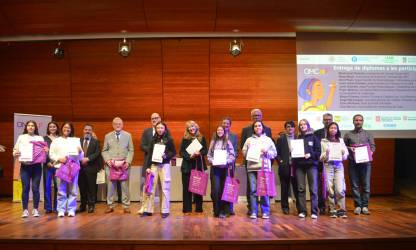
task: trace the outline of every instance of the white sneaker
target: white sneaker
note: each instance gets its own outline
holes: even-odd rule
[[[27,209],[26,208],[23,212],[21,217],[23,218],[27,218],[29,215],[29,213]]]
[[[75,213],[73,212],[68,212],[68,217],[75,217]]]
[[[267,214],[263,214],[262,217],[262,219],[268,219],[271,217]]]
[[[40,215],[37,209],[33,209],[32,211],[32,215],[35,217],[39,217]]]
[[[251,219],[257,219],[257,215],[254,213],[253,212],[250,216]]]
[[[300,218],[305,218],[306,217],[305,213],[299,213],[298,216]]]
[[[58,217],[64,217],[65,215],[65,213],[63,212],[58,212]]]
[[[317,219],[319,217],[315,214],[312,214],[311,217],[313,219]]]

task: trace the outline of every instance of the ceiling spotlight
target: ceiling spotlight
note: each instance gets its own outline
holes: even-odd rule
[[[239,55],[242,51],[243,46],[243,42],[242,41],[238,39],[234,39],[234,40],[230,42],[230,46],[229,50],[231,55],[235,57]]]
[[[122,42],[119,42],[119,46],[118,51],[121,56],[126,57],[128,56],[131,51],[131,43],[126,41],[125,37]]]
[[[55,48],[54,49],[53,53],[54,57],[58,58],[59,59],[65,58],[64,57],[64,49],[61,45],[61,42],[58,42],[58,46]]]

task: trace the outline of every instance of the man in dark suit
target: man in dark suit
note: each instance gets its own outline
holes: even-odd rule
[[[93,126],[89,124],[85,124],[83,131],[84,135],[81,139],[80,137],[81,144],[83,148],[84,153],[84,157],[81,161],[81,168],[79,174],[78,183],[80,191],[81,201],[80,206],[77,212],[82,212],[86,211],[88,204],[88,213],[94,212],[96,200],[96,184],[97,174],[98,170],[102,167],[101,151],[100,150],[99,141],[92,136],[93,130]]]
[[[241,130],[243,131],[241,133],[240,150],[242,150],[246,140],[254,134],[254,132],[252,129],[252,124],[251,124]],[[254,109],[252,110],[251,111],[251,117],[252,123],[256,122],[257,121],[261,121],[262,123],[263,118],[262,111],[259,109]],[[265,134],[273,140],[272,136],[272,132],[270,128],[266,126],[264,126],[264,130]],[[247,177],[247,189],[246,193],[247,197],[247,201],[251,200],[250,199],[249,192],[250,194],[249,182]],[[246,214],[250,215],[251,213],[250,203],[248,201],[248,213]],[[246,168],[246,161],[244,158],[243,163]],[[270,163],[273,164],[273,162]]]
[[[318,167],[318,176],[319,180],[318,181],[318,206],[319,210],[322,215],[326,213],[326,190],[323,190],[324,185],[322,183],[326,181],[323,169],[323,163],[321,162]],[[332,114],[326,112],[323,116],[323,123],[324,127],[320,129],[315,131],[314,133],[319,139],[320,140],[327,137],[327,129],[329,124],[333,122],[333,118]]]
[[[292,161],[291,154],[291,148],[290,144],[291,140],[295,139],[295,123],[292,121],[286,121],[284,125],[285,132],[280,134],[276,141],[277,159],[279,166],[278,171],[281,184],[281,207],[284,214],[289,214],[289,204],[288,200],[290,191],[290,184],[292,184],[292,188],[296,199],[296,207],[299,214],[299,206],[298,191],[297,182],[294,169],[294,165]]]

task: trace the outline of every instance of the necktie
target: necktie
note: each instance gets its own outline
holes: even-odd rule
[[[84,138],[83,149],[85,157],[86,155],[87,157],[88,142],[88,138]]]
[[[120,132],[116,132],[117,141],[119,141],[120,136]]]

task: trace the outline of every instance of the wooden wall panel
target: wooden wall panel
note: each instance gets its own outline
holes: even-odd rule
[[[194,120],[198,123],[209,120],[209,68],[210,64],[209,59],[209,39],[172,39],[163,41],[163,93],[164,119],[169,120],[179,120],[183,121],[190,120]]]
[[[263,109],[265,120],[275,120],[282,121],[290,119],[295,120],[297,116],[296,89],[296,69],[295,44],[292,39],[265,39],[261,40],[251,39],[243,39],[244,44],[243,53],[237,57],[233,57],[227,53],[230,40],[212,40],[211,45],[210,90],[210,120],[221,120],[223,116],[229,115],[235,120],[250,121],[250,110],[256,107]]]
[[[98,42],[93,40],[91,41],[82,41],[72,42],[69,49],[71,63],[72,89],[72,97],[74,114],[73,120],[85,120],[94,117],[95,120],[112,120],[114,116],[119,116],[124,119],[133,120],[147,120],[152,111],[157,112],[162,112],[162,81],[161,46],[159,40],[132,41],[132,49],[131,54],[127,57],[123,57],[118,54],[118,40],[102,41]]]
[[[2,91],[0,91],[0,121],[9,121],[13,119],[13,113],[29,113],[51,115],[59,118],[72,117],[72,109],[71,102],[69,64],[66,58],[61,60],[54,58],[52,55],[56,43],[14,43],[0,48],[0,84]]]
[[[201,32],[214,31],[216,14],[216,1],[208,0],[201,0],[197,1],[191,0],[178,0],[174,1],[164,0],[154,0],[150,1],[144,1],[144,6],[146,14],[146,19],[148,27],[148,31],[153,32],[177,32],[179,27],[182,32]]]

